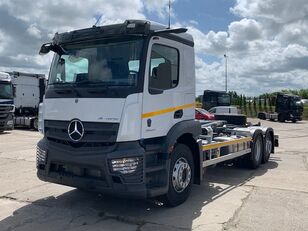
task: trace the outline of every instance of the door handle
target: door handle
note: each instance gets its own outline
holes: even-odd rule
[[[181,109],[174,112],[174,119],[177,119],[182,118],[183,114],[183,110]]]

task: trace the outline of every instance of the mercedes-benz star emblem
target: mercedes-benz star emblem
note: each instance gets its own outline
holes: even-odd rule
[[[79,120],[75,119],[71,121],[68,126],[68,134],[71,140],[75,142],[77,142],[81,140],[84,134],[84,128],[82,122]]]

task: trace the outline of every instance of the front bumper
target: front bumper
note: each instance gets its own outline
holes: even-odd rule
[[[164,155],[155,150],[148,151],[137,142],[116,143],[111,147],[106,148],[102,147],[98,148],[71,147],[70,145],[64,145],[53,142],[44,138],[38,142],[38,148],[46,153],[46,160],[42,162],[40,158],[37,158],[37,175],[41,180],[64,185],[80,188],[91,191],[96,191],[105,194],[110,194],[123,197],[140,198],[155,197],[166,193],[168,189],[169,161]],[[117,172],[113,172],[111,168],[111,159],[128,158],[131,157],[138,157],[140,161],[135,172],[128,174],[122,174]]]
[[[13,130],[14,128],[14,117],[12,113],[10,114],[4,119],[0,119],[0,131]]]

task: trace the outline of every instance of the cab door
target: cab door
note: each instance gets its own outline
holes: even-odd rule
[[[181,44],[161,37],[154,37],[150,42],[147,57],[147,62],[145,70],[144,91],[143,97],[142,122],[142,138],[149,138],[165,136],[173,125],[185,119],[185,100],[185,94],[183,94],[183,88],[181,82],[180,64],[182,55],[181,52]]]

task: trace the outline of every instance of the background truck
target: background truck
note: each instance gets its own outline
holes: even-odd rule
[[[275,113],[259,112],[258,114],[258,118],[263,120],[267,119],[272,120],[272,121],[277,120],[280,122],[290,121],[294,122],[302,120],[303,111],[304,107],[300,97],[296,95],[286,94],[282,93],[278,93],[276,99]]]
[[[203,95],[202,102],[202,108],[206,110],[209,110],[214,107],[223,106],[230,106],[231,104],[231,98],[229,94],[227,92],[223,91],[219,91],[205,90]]]
[[[0,72],[0,133],[6,130],[12,130],[14,127],[13,121],[14,115],[13,93],[13,89],[10,76],[6,73],[4,72]]]
[[[10,72],[11,79],[13,86],[14,98],[15,112],[14,127],[21,127],[19,126],[31,128],[37,130],[38,128],[38,114],[39,104],[43,101],[43,97],[45,92],[46,80],[45,75],[39,74],[34,74],[18,72]]]
[[[51,51],[55,52],[49,75],[48,85],[43,104],[40,105],[39,122],[39,130],[45,135],[37,144],[37,175],[41,180],[119,196],[145,198],[158,197],[167,205],[175,206],[184,202],[189,196],[193,183],[200,184],[206,167],[229,160],[237,165],[251,168],[255,168],[268,161],[270,154],[274,152],[274,146],[278,144],[272,128],[249,125],[236,126],[227,124],[223,121],[207,122],[202,123],[195,119],[195,67],[194,41],[185,28],[169,29],[162,25],[140,20],[128,20],[121,24],[89,28],[55,35],[53,41],[42,45],[40,53],[45,54]]]

